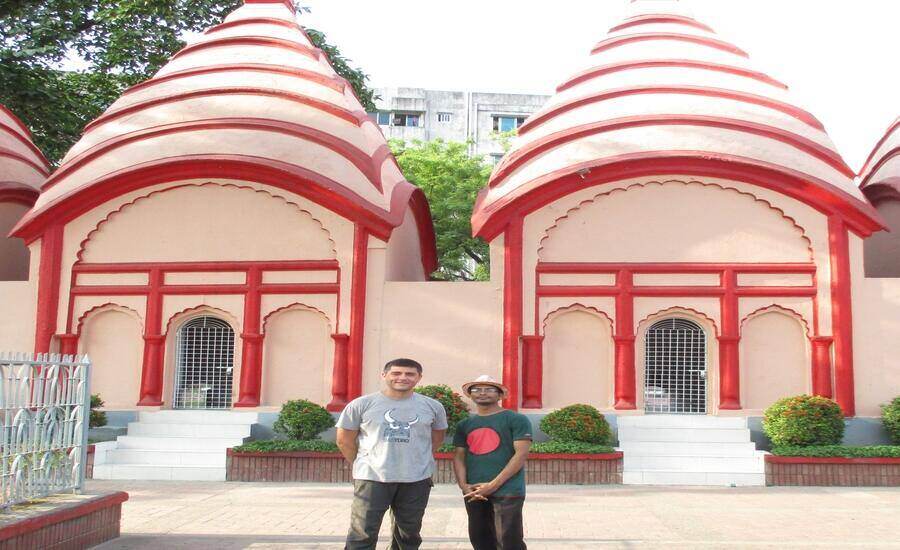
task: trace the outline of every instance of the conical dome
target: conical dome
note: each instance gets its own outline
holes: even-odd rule
[[[879,184],[889,184],[900,192],[900,118],[898,118],[889,128],[873,149],[860,173],[860,186],[864,191],[869,187]]]
[[[16,116],[5,107],[0,104],[0,201],[9,200],[16,202],[32,204],[37,197],[38,192],[49,173],[49,166],[42,153],[32,141],[30,131]]]
[[[87,127],[81,140],[70,150],[57,171],[49,178],[33,211],[19,227],[26,234],[26,228],[57,206],[78,197],[99,197],[125,193],[133,185],[146,185],[162,178],[231,177],[278,185],[313,199],[351,219],[367,223],[374,234],[384,237],[401,222],[411,195],[418,190],[404,180],[377,125],[370,121],[348,82],[336,74],[322,51],[314,47],[298,23],[289,1],[249,1],[176,54],[154,77],[133,87]]]
[[[791,102],[786,86],[752,66],[747,53],[718,36],[711,28],[687,14],[677,2],[650,0],[631,3],[634,14],[609,30],[608,36],[593,47],[583,69],[561,83],[548,103],[519,129],[519,137],[503,161],[497,166],[476,207],[473,223],[476,233],[489,238],[497,234],[508,211],[524,212],[576,185],[565,178],[614,178],[615,172],[629,178],[654,172],[730,177],[741,170],[743,180],[773,188],[806,201],[816,202],[820,210],[850,209],[859,229],[870,231],[878,227],[873,212],[854,183],[854,173],[841,158],[819,120]]]

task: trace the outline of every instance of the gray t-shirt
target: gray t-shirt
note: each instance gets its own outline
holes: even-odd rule
[[[445,410],[439,401],[416,393],[402,400],[394,400],[381,393],[373,393],[356,398],[345,407],[337,423],[338,428],[359,431],[357,457],[353,465],[353,478],[383,482],[415,482],[431,477],[434,471],[434,463],[431,439],[432,430],[445,430],[448,426]]]

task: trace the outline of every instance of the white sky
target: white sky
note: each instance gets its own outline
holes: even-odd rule
[[[302,3],[313,10],[299,19],[302,24],[323,31],[342,53],[369,74],[375,87],[411,86],[434,89],[494,91],[550,94],[556,86],[586,61],[590,49],[625,13],[628,0],[381,0],[306,0]],[[747,51],[755,67],[788,84],[798,105],[812,112],[824,123],[836,145],[851,167],[857,171],[878,139],[900,113],[900,66],[897,25],[900,20],[900,0],[817,1],[813,0],[684,0],[697,19],[709,25],[724,39]]]

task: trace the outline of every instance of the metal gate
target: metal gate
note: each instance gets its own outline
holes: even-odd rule
[[[174,392],[174,409],[227,409],[231,407],[232,397],[234,346],[234,331],[225,321],[212,317],[199,317],[189,321],[182,326],[176,335],[176,378]]]
[[[705,414],[707,393],[706,382],[706,335],[700,326],[690,321],[682,319],[667,319],[653,324],[647,331],[645,343],[645,365],[644,400],[646,413]]]

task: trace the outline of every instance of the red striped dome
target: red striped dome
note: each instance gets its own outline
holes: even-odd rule
[[[32,141],[30,131],[14,114],[5,107],[0,104],[0,202],[10,200],[17,202],[32,204],[37,197],[39,189],[49,174],[49,166],[42,153]]]
[[[897,118],[873,149],[860,173],[860,186],[864,190],[880,184],[889,185],[900,193],[900,118]]]
[[[559,85],[555,95],[519,129],[519,136],[502,162],[495,168],[488,187],[481,194],[472,219],[475,233],[492,239],[512,212],[526,213],[601,171],[612,180],[615,173],[633,177],[655,172],[733,177],[767,186],[777,187],[799,199],[816,202],[822,211],[846,210],[862,233],[879,228],[877,218],[854,183],[854,173],[843,160],[819,120],[792,102],[786,86],[754,67],[747,53],[718,36],[712,29],[684,12],[677,3],[657,0],[632,2],[633,15],[614,27],[593,48],[583,68]]]
[[[233,177],[282,186],[317,201],[351,219],[367,223],[375,234],[383,237],[401,222],[411,196],[420,192],[404,180],[377,125],[370,121],[348,82],[336,74],[322,51],[314,47],[300,26],[290,2],[247,0],[245,4],[177,53],[154,77],[131,88],[86,128],[83,137],[68,153],[57,170],[46,182],[36,205],[19,229],[27,239],[28,227],[60,205],[78,203],[127,192],[131,186],[161,184],[167,178]]]

